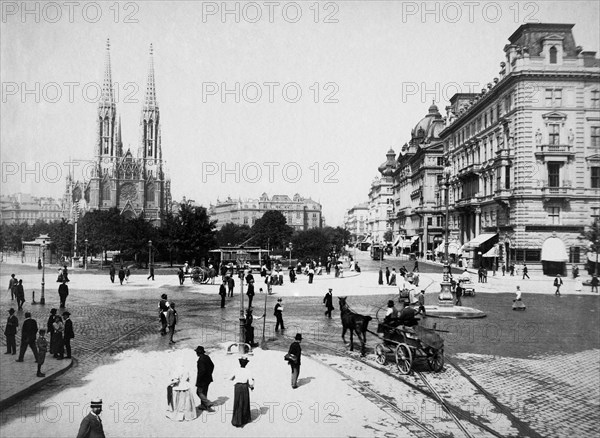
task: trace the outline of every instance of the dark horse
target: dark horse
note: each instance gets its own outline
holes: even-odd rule
[[[366,351],[365,347],[366,341],[366,333],[368,324],[372,317],[358,314],[351,310],[350,309],[346,301],[347,297],[339,297],[339,305],[341,313],[341,318],[343,327],[342,338],[346,345],[345,335],[347,330],[350,330],[350,351],[353,351],[353,335],[355,332],[361,343],[361,355],[364,356]]]

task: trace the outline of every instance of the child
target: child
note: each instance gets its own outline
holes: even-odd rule
[[[41,368],[45,361],[47,350],[47,341],[45,337],[46,330],[40,328],[39,332],[39,336],[37,340],[37,347],[38,351],[37,362],[37,377],[45,377],[45,374],[41,372]]]

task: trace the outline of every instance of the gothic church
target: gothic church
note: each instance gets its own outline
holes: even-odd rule
[[[165,175],[163,167],[159,108],[156,97],[153,55],[153,49],[151,44],[145,98],[141,113],[140,124],[140,143],[135,155],[131,150],[123,151],[123,144],[121,136],[121,121],[117,114],[112,79],[110,55],[110,43],[107,39],[105,62],[105,68],[101,94],[98,105],[96,122],[97,126],[93,168],[90,179],[86,181],[73,181],[72,175],[68,177],[64,202],[70,213],[71,220],[76,221],[78,216],[93,210],[106,210],[116,207],[126,218],[143,217],[156,225],[160,225],[163,214],[167,212],[171,205],[170,181]]]

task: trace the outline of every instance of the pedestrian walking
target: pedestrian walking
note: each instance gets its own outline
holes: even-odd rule
[[[68,359],[72,358],[71,341],[74,337],[74,333],[72,320],[70,318],[71,313],[67,311],[62,314],[64,321],[64,344],[66,351],[66,358]]]
[[[55,343],[53,339],[54,337],[54,323],[56,316],[57,312],[57,308],[53,308],[52,310],[51,308],[50,314],[47,321],[47,332],[50,336],[50,354],[54,354],[54,351]]]
[[[255,382],[250,372],[246,367],[249,362],[248,358],[246,356],[242,356],[239,360],[240,368],[230,378],[234,383],[234,397],[232,421],[232,425],[236,427],[242,427],[251,421],[250,400],[249,390],[253,390]]]
[[[11,300],[14,300],[16,293],[16,287],[18,283],[18,281],[16,278],[14,273],[13,272],[9,281],[8,290],[10,292],[11,296]]]
[[[159,317],[161,324],[161,330],[160,332],[163,336],[167,334],[167,313],[169,306],[167,299],[167,295],[162,293],[161,298],[158,304],[158,309]]]
[[[577,265],[573,265],[572,268],[572,273],[573,279],[576,279],[579,275],[579,269]]]
[[[210,410],[214,404],[207,399],[208,390],[210,383],[213,382],[212,374],[214,369],[214,365],[210,357],[205,352],[204,347],[198,346],[195,350],[198,357],[197,364],[197,374],[196,385],[197,389],[196,393],[201,401],[199,409],[204,410]]]
[[[313,280],[315,272],[314,268],[311,266],[309,269],[308,274],[309,278],[308,283],[311,284],[313,283]]]
[[[460,281],[456,287],[456,300],[455,305],[458,306],[462,306],[461,297],[462,299],[463,293],[463,288]]]
[[[115,276],[116,272],[116,270],[114,266],[114,264],[111,264],[109,271],[109,274],[111,282],[114,283]]]
[[[102,399],[98,399],[91,400],[90,407],[92,411],[82,419],[78,433],[77,438],[104,438],[105,436],[100,415],[102,411]]]
[[[397,284],[397,276],[395,268],[393,268],[392,271],[390,278],[389,285],[392,286],[396,286]]]
[[[179,286],[184,284],[185,276],[184,272],[182,267],[180,267],[178,271]]]
[[[276,318],[276,322],[275,331],[277,332],[280,326],[282,331],[284,331],[285,330],[283,318],[282,314],[283,310],[283,307],[282,298],[278,298],[277,301],[276,305],[274,307],[274,315]]]
[[[386,284],[389,285],[390,285],[390,277],[391,273],[388,266],[387,268],[386,266],[385,274],[386,280]]]
[[[235,281],[233,277],[234,276],[228,276],[227,279],[228,291],[229,297],[233,297],[234,290],[235,286]]]
[[[419,269],[418,260],[415,260],[414,266],[413,268],[413,272],[419,272]]]
[[[560,296],[560,289],[563,284],[563,281],[560,275],[561,274],[557,274],[554,281],[554,285],[556,288],[555,295]]]
[[[48,343],[45,337],[46,330],[40,328],[38,338],[36,343],[38,352],[37,359],[37,377],[45,377],[45,374],[41,370],[42,365],[44,364],[48,346]]]
[[[528,274],[528,268],[525,263],[524,265],[523,263],[523,267],[522,269],[523,275],[522,279],[525,279],[525,276],[527,279],[531,279],[530,278]]]
[[[522,300],[522,293],[520,289],[520,286],[516,286],[516,296],[513,300],[512,310],[517,310],[519,311],[527,309]]]
[[[513,262],[510,266],[510,276],[514,276],[515,274],[515,270],[516,268],[514,263]]]
[[[255,294],[254,289],[254,282],[253,277],[248,283],[247,294],[249,302],[248,301],[248,306],[251,307],[252,307],[252,302]],[[251,276],[251,274],[248,275]]]
[[[54,350],[53,357],[60,360],[64,359],[64,324],[61,316],[56,315],[53,325],[54,327],[54,334],[53,339],[54,345],[53,352]]]
[[[295,283],[296,277],[296,273],[294,267],[290,266],[289,269],[289,273],[290,283]]]
[[[501,268],[502,272],[502,276],[505,276],[506,268],[504,264],[502,264]]]
[[[124,280],[125,280],[125,271],[122,265],[119,270],[118,275],[120,283],[120,285],[122,285]]]
[[[167,398],[168,406],[167,417],[174,421],[189,421],[197,419],[196,407],[191,386],[189,373],[183,363],[173,369],[170,378],[170,383],[167,389]]]
[[[131,275],[130,269],[128,267],[125,272],[125,279],[126,283],[128,283],[130,275]]]
[[[60,308],[65,308],[66,302],[66,300],[69,294],[69,290],[65,280],[63,277],[63,281],[59,286],[58,291],[60,302]]]
[[[173,340],[173,336],[175,331],[175,327],[177,322],[177,312],[175,309],[175,303],[170,301],[166,316],[167,320],[167,324],[169,329],[169,344],[174,344],[176,341]]]
[[[332,311],[334,310],[332,292],[332,288],[329,288],[328,292],[325,295],[323,299],[323,304],[324,302],[326,308],[325,315],[329,318],[333,317],[332,316]]]
[[[18,328],[18,319],[15,314],[15,308],[10,308],[8,312],[9,314],[6,325],[4,333],[6,337],[7,346],[7,350],[5,354],[9,354],[16,355],[16,335]]]
[[[294,340],[290,346],[288,351],[288,355],[289,359],[288,362],[291,368],[291,385],[294,390],[298,387],[298,383],[297,383],[300,371],[301,361],[301,347],[300,343],[302,340],[302,333],[297,333]]]
[[[154,275],[154,266],[152,265],[150,265],[149,272],[149,276],[147,278],[148,281],[150,278],[154,281],[155,280]]]
[[[37,322],[31,318],[31,313],[26,311],[25,318],[21,331],[21,339],[19,357],[16,361],[19,362],[24,362],[24,355],[28,347],[30,347],[33,353],[36,360],[37,361],[38,354],[36,344],[36,337],[38,330]]]
[[[219,288],[219,294],[221,297],[221,308],[225,308],[225,300],[227,292],[226,291],[225,280],[223,280],[222,283]]]
[[[598,292],[598,288],[600,281],[597,275],[593,275],[591,281],[591,292],[599,293]]]
[[[26,301],[25,302],[25,297],[24,288],[22,283],[22,279],[19,279],[17,284],[16,287],[16,291],[15,293],[17,301],[18,309],[16,310],[22,311],[23,309],[23,305]]]
[[[261,319],[265,317],[265,315],[258,317],[253,317],[253,310],[250,306],[246,312],[245,322],[244,326],[245,334],[245,343],[249,344],[252,348],[259,345],[254,340],[254,328],[252,324],[255,319],[257,320]]]

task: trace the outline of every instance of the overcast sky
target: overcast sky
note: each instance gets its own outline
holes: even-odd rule
[[[328,225],[341,225],[345,210],[368,199],[369,187],[390,146],[396,151],[410,138],[410,131],[435,99],[441,113],[454,92],[478,91],[497,76],[507,38],[524,22],[574,23],[575,41],[586,50],[599,51],[599,2],[411,2],[375,1],[227,3],[230,13],[223,15],[222,2],[75,2],[41,3],[2,2],[0,70],[2,84],[1,129],[2,193],[19,192],[61,196],[69,159],[81,163],[93,159],[98,84],[102,84],[106,39],[110,37],[113,81],[118,95],[117,111],[122,117],[124,146],[136,154],[140,139],[139,124],[146,83],[149,44],[153,43],[157,94],[161,115],[163,151],[175,201],[185,196],[207,206],[218,199],[297,193],[321,202]]]

